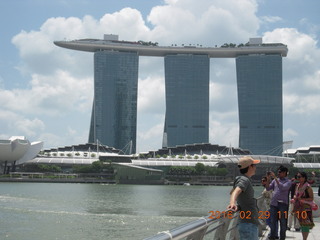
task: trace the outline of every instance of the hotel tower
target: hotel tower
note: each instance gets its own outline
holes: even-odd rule
[[[216,47],[177,46],[165,47],[149,42],[118,41],[118,35],[105,35],[103,40],[95,39],[86,39],[70,41],[54,41],[57,46],[75,50],[94,52],[94,96],[89,137],[89,142],[98,142],[119,149],[125,149],[125,153],[134,153],[136,149],[137,103],[138,68],[139,56],[155,56],[164,58],[165,72],[166,108],[163,138],[163,147],[173,147],[180,145],[209,142],[209,74],[210,58],[235,58],[236,62],[239,116],[239,147],[250,150],[253,154],[267,154],[272,150],[277,149],[276,155],[281,154],[283,138],[282,99],[282,58],[287,55],[288,50],[286,45],[279,43],[262,43],[262,38],[251,38],[249,43],[236,47],[232,46]]]

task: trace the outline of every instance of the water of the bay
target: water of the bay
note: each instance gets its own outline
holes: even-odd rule
[[[42,183],[0,183],[0,239],[13,240],[75,240],[142,239],[162,231],[168,230],[203,216],[209,215],[208,211],[224,210],[229,200],[231,186],[202,186],[144,185],[116,185],[82,184]],[[256,187],[257,195],[262,192],[262,187]]]

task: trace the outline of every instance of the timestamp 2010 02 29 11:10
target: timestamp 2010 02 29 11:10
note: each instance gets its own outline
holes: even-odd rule
[[[213,219],[226,218],[232,219],[233,217],[233,211],[209,211],[210,214],[209,219]],[[242,219],[250,219],[254,218],[251,211],[239,211],[239,218]],[[271,211],[258,211],[258,214],[257,219],[269,219],[271,215],[270,212]],[[306,211],[295,211],[294,213],[298,219],[300,218],[305,219],[308,217]],[[277,213],[279,219],[284,218],[288,219],[288,212],[286,211],[280,212],[282,211],[278,211]]]

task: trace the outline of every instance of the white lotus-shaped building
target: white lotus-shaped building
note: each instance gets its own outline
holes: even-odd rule
[[[39,141],[40,142],[32,142],[32,143],[23,136],[12,136],[11,138],[7,139],[0,139],[0,164],[5,163],[12,163],[21,164],[28,160],[30,160],[36,157],[37,155],[41,150],[43,146],[43,142]]]

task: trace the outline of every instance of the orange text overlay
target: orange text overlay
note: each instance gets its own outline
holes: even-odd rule
[[[209,218],[212,219],[227,218],[232,219],[233,217],[233,211],[209,211],[210,215]],[[250,219],[254,218],[251,211],[239,211],[239,218],[242,219]],[[272,216],[271,215],[269,211],[258,211],[258,216],[255,218],[260,219],[268,219]],[[296,211],[292,213],[299,219],[306,219],[307,217],[307,212],[305,211]],[[277,214],[277,218],[279,219],[283,218],[287,219],[288,217],[288,212],[286,211],[280,212],[282,211],[278,211]]]

